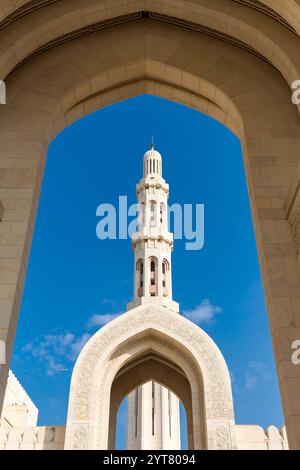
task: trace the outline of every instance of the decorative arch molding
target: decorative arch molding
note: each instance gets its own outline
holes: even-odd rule
[[[83,427],[87,430],[86,437],[80,448],[99,449],[107,449],[109,432],[109,407],[111,386],[119,371],[130,361],[141,356],[147,351],[152,350],[173,362],[183,370],[191,386],[193,406],[193,431],[195,448],[214,448],[216,442],[215,429],[220,425],[225,425],[230,432],[230,446],[235,449],[234,416],[230,376],[223,356],[211,338],[202,330],[187,319],[164,308],[151,308],[139,307],[124,314],[97,332],[85,346],[76,362],[72,377],[67,424],[66,447],[71,449],[78,448],[78,431]]]
[[[223,124],[243,141],[245,137],[242,118],[235,104],[219,87],[200,77],[172,66],[148,59],[143,59],[113,68],[84,81],[62,97],[59,103],[53,111],[48,127],[48,138],[49,142],[66,127],[82,117],[105,106],[113,104],[118,101],[145,93],[156,95],[177,102],[204,113]]]
[[[115,449],[116,444],[117,414],[122,401],[132,392],[148,382],[147,378],[151,375],[152,381],[166,388],[172,393],[181,401],[186,413],[188,448],[194,449],[192,405],[191,387],[183,371],[175,364],[168,361],[165,357],[154,354],[151,349],[143,356],[135,361],[134,360],[120,370],[112,385],[111,392],[110,422],[109,426],[110,434],[108,444],[109,449]],[[204,447],[206,447],[206,437],[204,433],[203,440]],[[126,374],[126,380],[122,374]]]
[[[53,17],[53,12],[46,16],[43,24],[37,24],[36,29],[24,35],[24,28],[14,32],[15,39],[13,45],[7,48],[0,63],[0,71],[3,78],[15,68],[38,55],[62,44],[99,30],[125,22],[148,17],[153,20],[165,22],[217,37],[253,52],[273,64],[282,74],[289,84],[298,79],[300,71],[296,51],[292,55],[290,45],[293,38],[293,33],[286,30],[291,36],[288,42],[286,35],[281,33],[284,26],[263,14],[264,20],[272,22],[274,26],[267,34],[260,24],[259,19],[262,9],[254,7],[256,2],[252,2],[252,9],[257,10],[258,18],[251,22],[251,16],[245,21],[244,9],[238,6],[234,9],[230,8],[229,2],[220,1],[212,7],[207,1],[203,0],[199,3],[175,0],[173,5],[167,0],[156,1],[150,0],[137,0],[133,2],[125,0],[121,3],[117,0],[107,0],[95,5],[90,5],[83,8],[81,3],[73,2],[60,17],[59,21]],[[29,14],[34,14],[34,5],[51,6],[50,0],[37,1],[27,3]],[[279,10],[289,12],[293,19],[296,13],[300,16],[300,8],[295,4],[289,8]],[[26,4],[20,8],[20,17],[24,16],[26,11]],[[11,25],[18,27],[18,23],[13,21],[8,23],[7,28]],[[282,35],[284,40],[278,40]],[[277,7],[278,3],[271,5]],[[247,7],[245,0],[243,5]]]
[[[272,18],[282,23],[291,27],[299,32],[299,25],[300,17],[297,13],[298,5],[295,0],[289,0],[288,4],[274,0],[231,0],[270,16]],[[2,23],[8,24],[17,20],[39,9],[52,5],[62,0],[3,0],[0,11],[0,28]]]

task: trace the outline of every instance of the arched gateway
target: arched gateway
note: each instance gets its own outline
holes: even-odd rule
[[[190,449],[235,449],[234,416],[230,378],[227,366],[219,349],[209,336],[201,329],[191,322],[168,308],[142,305],[122,315],[97,332],[84,347],[76,363],[72,378],[65,444],[67,449],[114,449],[115,418],[118,407],[123,399],[129,392],[150,380],[154,380],[173,391],[185,406],[187,416],[188,444]],[[141,358],[143,366],[139,368]]]

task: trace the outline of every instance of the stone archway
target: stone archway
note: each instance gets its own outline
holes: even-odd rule
[[[202,330],[185,318],[165,308],[147,308],[140,306],[121,316],[97,332],[89,341],[82,351],[75,365],[71,382],[65,449],[106,449],[113,444],[115,429],[115,420],[114,415],[122,393],[118,398],[117,385],[123,368],[131,365],[150,351],[163,358],[170,364],[182,371],[186,379],[181,390],[174,382],[174,377],[168,375],[168,368],[158,366],[157,360],[154,361],[156,367],[143,370],[145,375],[125,387],[124,393],[140,382],[157,379],[165,385],[177,392],[189,408],[189,432],[193,434],[189,437],[190,445],[197,449],[236,448],[234,429],[235,424],[230,377],[224,358],[212,339]],[[226,438],[220,443],[217,436],[221,428]],[[190,395],[187,388],[187,382],[190,388]]]
[[[183,370],[174,363],[170,362],[166,357],[157,354],[153,350],[149,350],[125,364],[116,376],[111,388],[110,407],[108,449],[115,449],[116,435],[116,423],[118,410],[124,398],[132,391],[149,381],[149,378],[173,392],[182,403],[185,409],[187,424],[187,439],[189,449],[194,449],[193,422],[192,403],[191,388],[188,380]],[[149,345],[154,342],[152,337],[149,332],[144,336],[148,337]],[[202,440],[205,447],[207,445],[205,433]]]
[[[284,6],[273,0],[218,0],[212,3],[205,0],[183,0],[91,1],[84,7],[81,1],[5,0],[0,8],[0,78],[5,79],[7,87],[7,105],[0,108],[0,302],[1,312],[0,339],[6,342],[8,364],[0,370],[0,407],[3,398],[17,322],[48,143],[59,132],[75,120],[97,109],[126,98],[148,93],[179,102],[205,113],[220,121],[238,136],[242,145],[251,207],[281,393],[290,448],[300,448],[300,414],[299,410],[300,370],[291,360],[291,343],[300,337],[299,307],[300,303],[299,235],[300,173],[299,169],[300,125],[299,109],[291,102],[291,82],[300,78],[299,43],[300,6],[295,0]]]

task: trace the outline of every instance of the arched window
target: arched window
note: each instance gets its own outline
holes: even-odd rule
[[[160,205],[160,223],[161,225],[164,224],[165,220],[165,205],[166,204],[162,203]]]
[[[156,296],[157,294],[157,259],[155,258],[150,258],[149,262],[150,276],[150,284],[149,289],[151,297],[152,296]]]
[[[145,222],[145,203],[143,202],[142,201],[139,205],[139,229],[140,229],[144,226]]]
[[[139,268],[140,276],[140,287],[143,287],[143,262],[141,262],[140,265],[140,270]]]
[[[143,288],[144,284],[143,280],[144,268],[144,264],[142,259],[139,259],[136,265],[137,277],[137,285],[138,295],[140,298],[143,294]]]
[[[156,201],[150,201],[150,227],[155,227],[156,225]]]
[[[155,262],[153,259],[151,262],[151,272],[155,272]]]
[[[168,279],[169,263],[165,258],[162,263],[162,285],[163,289],[167,289],[168,287]],[[166,296],[168,294],[166,290],[165,293]]]

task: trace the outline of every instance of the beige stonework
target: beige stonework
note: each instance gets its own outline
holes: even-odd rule
[[[121,402],[130,392],[150,379],[156,381],[170,390],[181,400],[187,410],[187,431],[190,449],[218,449],[217,432],[220,427],[226,428],[226,444],[231,450],[236,448],[234,429],[234,416],[230,378],[223,356],[211,338],[201,329],[185,318],[164,307],[145,307],[141,306],[131,310],[108,324],[96,333],[85,346],[77,359],[72,376],[67,423],[65,449],[113,449],[115,445],[116,415]]]
[[[291,102],[291,82],[300,78],[300,5],[295,1],[260,0],[267,9],[247,6],[251,2],[224,0],[192,0],[90,1],[86,3],[79,0],[46,3],[39,9],[29,8],[29,1],[2,0],[0,8],[0,79],[5,79],[7,87],[7,106],[0,105],[0,201],[4,210],[0,222],[0,340],[6,341],[8,365],[0,371],[0,407],[3,399],[17,322],[48,143],[55,135],[80,117],[115,102],[145,93],[175,101],[205,113],[221,122],[239,137],[242,147],[252,213],[284,413],[290,448],[300,450],[300,412],[299,401],[300,367],[291,363],[291,341],[300,338],[300,270],[298,233],[300,120],[298,107]],[[86,431],[83,425],[79,434],[84,435]]]
[[[0,423],[0,450],[60,450],[64,448],[65,430],[65,426],[37,426],[38,410],[25,390],[12,371],[10,369],[7,383]]]
[[[64,450],[65,430],[65,426],[36,426],[34,427],[16,427],[9,429],[6,427],[0,427],[0,450],[54,450]]]
[[[37,425],[38,414],[38,410],[37,408],[12,371],[10,369],[7,383],[2,412],[0,416],[0,427],[13,428],[20,428],[33,427]]]
[[[279,429],[274,426],[270,426],[265,432],[260,426],[250,425],[236,425],[235,429],[237,441],[237,446],[238,450],[288,450],[288,445],[285,426]]]

